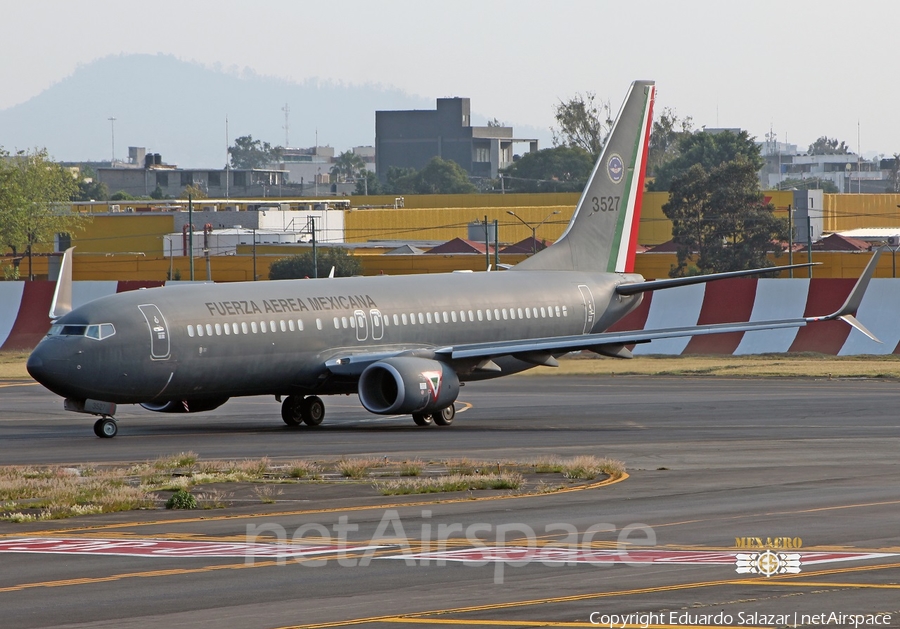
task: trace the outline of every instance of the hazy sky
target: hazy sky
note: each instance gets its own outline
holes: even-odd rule
[[[898,0],[843,1],[621,0],[514,0],[348,0],[186,1],[155,0],[150,3],[91,0],[76,2],[33,0],[4,3],[4,54],[0,56],[0,110],[25,101],[92,60],[117,53],[165,53],[213,67],[244,69],[298,81],[315,77],[340,82],[390,85],[423,97],[471,96],[473,110],[513,125],[552,126],[553,104],[583,91],[592,91],[618,108],[632,79],[655,79],[658,87],[657,111],[666,106],[693,118],[695,126],[743,127],[762,140],[771,127],[779,139],[805,147],[821,134],[844,140],[856,151],[858,127],[862,153],[900,153],[900,86],[896,52],[900,13]]]

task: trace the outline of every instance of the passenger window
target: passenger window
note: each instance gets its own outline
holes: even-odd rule
[[[456,311],[451,311],[450,313],[452,322],[457,322],[457,316]],[[446,313],[444,313],[444,319],[446,323]]]
[[[188,325],[187,328],[188,335],[191,339],[195,336],[194,329],[193,325]]]
[[[213,335],[212,326],[211,324],[206,324],[206,330],[207,336],[211,336]]]
[[[435,323],[440,323],[440,313],[438,312],[434,312],[434,319]]]
[[[433,318],[431,313],[429,311],[426,315],[428,324],[432,324],[433,322]]]
[[[478,321],[483,321],[483,312],[480,308],[477,312]]]
[[[334,325],[335,329],[340,329],[340,320],[338,317],[334,317],[333,320]]]
[[[523,319],[523,312],[522,308],[518,308],[517,313],[518,311],[518,317],[519,319]]]
[[[286,323],[283,319],[279,321],[280,325],[280,328],[282,332],[286,332],[287,330]],[[291,330],[293,330],[293,323],[291,326]]]
[[[555,306],[555,311],[556,317],[560,317],[561,315],[559,306]]]
[[[226,323],[223,326],[223,330],[225,335],[230,335],[231,331],[231,327],[230,324]]]
[[[525,318],[531,319],[531,312],[529,308],[525,308]],[[520,317],[521,319],[521,315],[520,313]]]
[[[197,328],[197,333],[198,337],[203,337],[204,335],[204,329],[202,325],[198,325]]]
[[[252,333],[255,334],[258,332],[258,326],[256,322],[252,321],[250,325]]]
[[[538,318],[538,309],[535,307],[532,309],[534,318]]]
[[[264,321],[260,323],[260,329],[261,333],[267,333],[267,325],[265,321]]]
[[[567,306],[563,305],[565,306],[562,306],[562,311],[563,317],[567,317]]]
[[[221,325],[218,323],[216,323],[214,327],[215,327],[215,332],[217,336],[221,336],[222,332],[221,331]]]
[[[241,330],[243,334],[248,334],[248,326],[246,322],[243,322],[239,325],[241,325]]]
[[[396,313],[395,315],[394,313],[393,318],[394,325],[400,325],[399,318],[399,317]]]
[[[494,319],[498,321],[501,319],[500,312],[500,310],[498,309],[494,309]],[[503,318],[505,319],[506,317],[504,316]]]
[[[408,318],[406,313],[402,313],[402,323],[403,325],[407,325],[408,323]]]
[[[239,335],[239,328],[238,323],[233,323],[232,326],[233,334],[237,335],[238,333]]]
[[[349,320],[350,328],[354,328],[355,330],[356,324],[356,318],[354,317],[350,317]]]
[[[443,322],[445,323],[449,323],[449,319],[448,314],[446,311],[443,311],[442,316],[443,314]]]
[[[474,314],[472,310],[470,310],[469,309],[468,314],[469,321],[474,321],[475,319]],[[480,310],[479,313],[480,315]],[[480,316],[479,319],[480,321]]]
[[[492,319],[492,311],[489,309],[486,310],[486,315],[487,321],[491,321]],[[479,313],[481,312],[480,310]]]
[[[323,325],[321,320],[322,319],[318,318],[316,320],[316,326],[318,330],[322,330],[323,329]]]
[[[425,317],[423,313],[419,312],[418,314],[418,318],[419,324],[425,325]]]
[[[295,331],[295,327],[294,320],[288,320],[287,323],[288,327],[291,332]]]
[[[546,308],[542,306],[540,309],[541,315],[542,318],[546,318]]]
[[[272,332],[276,332],[276,324],[274,321],[270,321],[269,324],[271,333]]]
[[[465,311],[460,311],[459,315],[461,323],[466,321],[466,316]]]
[[[345,329],[348,327],[349,323],[347,317],[341,317],[341,323],[343,328]]]
[[[411,325],[416,325],[417,323],[416,313],[411,313],[409,316],[409,320]]]
[[[297,322],[297,327],[298,331],[303,331],[304,329],[304,324],[302,320],[303,319],[298,319]],[[319,329],[321,329],[321,324],[319,324]]]

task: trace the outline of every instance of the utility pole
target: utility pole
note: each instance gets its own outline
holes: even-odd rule
[[[285,106],[281,109],[284,113],[285,119],[284,125],[285,137],[285,148],[289,147],[289,113],[290,111],[288,103],[285,103]]]
[[[314,278],[318,278],[317,251],[316,231],[315,220],[316,216],[309,216],[309,223],[310,225],[312,238],[311,239],[312,244],[313,260],[314,267],[313,272]]]
[[[108,119],[111,123],[111,168],[115,168],[115,151],[114,128],[114,123],[117,119],[114,117],[109,117]]]
[[[491,267],[490,254],[490,242],[488,224],[489,226],[487,214],[484,217],[485,245],[486,261],[486,271],[490,271]]]
[[[194,229],[192,221],[192,195],[189,193],[189,206],[188,210],[189,218],[189,267],[190,281],[195,281],[194,270],[193,241],[193,235]]]

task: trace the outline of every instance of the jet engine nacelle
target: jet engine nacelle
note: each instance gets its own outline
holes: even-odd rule
[[[139,404],[144,408],[151,411],[165,413],[192,413],[212,410],[224,404],[230,398],[225,398],[174,400],[165,402],[153,403],[148,402]]]
[[[453,369],[441,362],[424,358],[400,356],[386,359],[373,363],[364,370],[360,377],[358,385],[358,393],[361,403],[368,411],[378,414],[404,414],[436,411],[451,405],[458,397],[460,385],[458,377]]]

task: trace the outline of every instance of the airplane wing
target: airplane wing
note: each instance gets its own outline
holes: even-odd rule
[[[547,337],[541,338],[453,345],[439,348],[391,352],[348,354],[328,360],[325,364],[333,373],[350,376],[360,374],[369,364],[388,357],[407,354],[431,357],[446,361],[483,359],[488,370],[500,369],[490,363],[491,359],[503,356],[512,356],[531,363],[552,366],[558,365],[554,355],[586,349],[613,356],[630,357],[630,353],[624,346],[660,339],[737,332],[803,327],[811,323],[830,320],[842,320],[875,341],[881,342],[854,317],[876,267],[881,251],[875,253],[841,308],[828,315],[767,321],[724,323],[670,328]]]

